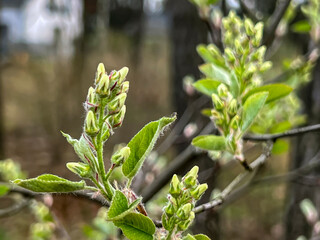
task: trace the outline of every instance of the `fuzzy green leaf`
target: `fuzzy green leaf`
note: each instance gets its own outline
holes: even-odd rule
[[[121,191],[117,190],[116,190],[111,203],[110,207],[108,211],[108,220],[112,221],[119,220],[134,210],[140,202],[141,200],[141,198],[139,198],[133,202],[129,207],[128,205],[128,201],[126,197]]]
[[[19,185],[19,186],[30,190],[36,192],[55,192],[59,193],[66,192],[71,192],[84,189],[86,185],[85,186],[85,181],[74,182],[51,174],[44,174],[37,177],[38,178],[24,179],[26,180],[18,179],[13,181],[13,183]]]
[[[183,237],[182,240],[196,240],[196,238],[190,234],[188,234],[188,235]]]
[[[9,192],[10,188],[6,185],[0,185],[0,197],[5,195]]]
[[[211,151],[218,151],[225,150],[226,148],[226,141],[224,137],[223,136],[207,135],[201,135],[203,136],[198,136],[193,139],[192,141],[192,145],[197,147],[203,149]]]
[[[155,226],[152,220],[149,218],[139,213],[130,213],[120,220],[116,221],[114,221],[114,224],[121,229],[126,237],[130,240],[153,240],[153,235],[155,232]]]
[[[201,79],[194,83],[193,82],[193,86],[200,92],[211,97],[212,93],[218,94],[217,93],[217,89],[218,87],[221,83],[222,82],[211,79]]]
[[[199,68],[202,73],[206,75],[206,77],[218,81],[227,85],[230,86],[231,82],[230,76],[228,72],[222,68],[215,65],[216,64],[210,63],[205,63],[207,64],[200,65],[200,67]]]
[[[194,238],[197,240],[209,240],[211,239],[207,236],[203,234],[196,234],[198,235],[194,235]]]
[[[269,94],[265,104],[267,104],[274,101],[286,96],[291,93],[292,89],[293,90],[290,86],[283,84],[268,84],[270,85],[260,86],[262,87],[257,87],[249,91],[243,98],[243,102],[244,102],[252,95],[259,92],[268,92]]]
[[[245,102],[243,107],[242,118],[242,124],[241,129],[243,133],[249,128],[261,109],[264,105],[268,96],[268,92],[260,92],[258,93],[252,94]]]
[[[270,133],[272,133],[272,134],[284,132],[288,130],[292,127],[292,125],[290,121],[283,121],[274,125],[270,128]]]
[[[127,160],[123,163],[122,167],[122,171],[125,176],[129,178],[133,178],[137,173],[146,158],[154,147],[156,141],[162,132],[163,132],[164,128],[174,121],[176,120],[176,116],[172,117],[164,117],[157,121],[150,122],[135,135],[127,145],[130,149],[130,154]]]

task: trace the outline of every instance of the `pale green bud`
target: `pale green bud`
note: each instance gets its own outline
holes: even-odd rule
[[[183,181],[184,184],[186,188],[190,188],[194,187],[197,183],[197,179],[193,176],[188,176],[184,178]]]
[[[129,81],[126,81],[122,83],[121,86],[121,93],[128,93],[129,89]]]
[[[92,172],[91,168],[88,164],[77,162],[70,162],[66,164],[67,168],[72,172],[78,175],[83,178],[88,178],[92,176]]]
[[[212,101],[216,109],[219,110],[223,109],[224,105],[223,101],[221,101],[220,97],[217,95],[213,93],[211,97],[212,99]]]
[[[268,70],[272,67],[272,62],[271,61],[267,61],[265,62],[261,65],[259,70],[262,72],[264,72]]]
[[[236,52],[238,55],[242,55],[244,52],[243,46],[242,45],[239,39],[235,39],[234,42],[235,47],[236,51]]]
[[[118,166],[122,165],[128,158],[130,154],[130,148],[126,146],[127,147],[122,148],[112,155],[111,160],[112,163]]]
[[[230,115],[233,115],[237,113],[237,108],[238,104],[236,99],[232,99],[229,104],[227,110]]]
[[[195,178],[199,177],[198,176],[199,167],[197,166],[195,166],[183,177],[186,178],[190,176],[194,177]]]
[[[257,51],[253,54],[253,60],[258,60],[256,61],[262,62],[264,58],[266,50],[266,46],[262,46],[260,47],[259,47]]]
[[[228,61],[232,63],[234,63],[236,59],[234,54],[231,49],[227,47],[224,52],[226,56]]]
[[[223,98],[228,96],[229,92],[227,87],[222,82],[218,87],[217,89],[218,95],[220,98]]]
[[[255,31],[254,29],[254,25],[251,19],[247,18],[246,18],[244,22],[244,25],[246,33],[249,36],[253,36]]]
[[[234,37],[232,33],[228,31],[226,33],[225,31],[224,37],[224,41],[226,45],[228,45],[232,43],[233,43],[233,39]]]
[[[171,181],[170,185],[169,192],[173,197],[176,197],[180,195],[182,190],[180,186],[180,182],[177,175],[175,174],[174,174]]]
[[[182,220],[187,220],[189,218],[192,208],[191,204],[189,203],[186,204],[179,208],[179,210],[177,212],[177,216]]]
[[[124,104],[121,109],[118,113],[115,114],[110,116],[107,120],[111,127],[113,128],[117,128],[121,126],[123,122],[124,117],[126,112],[126,107]]]
[[[105,68],[103,63],[99,63],[99,65],[98,65],[96,74],[95,83],[98,84],[103,74],[107,73],[106,72]]]
[[[246,71],[245,71],[243,75],[244,77],[244,78],[248,79],[252,78],[253,74],[257,72],[257,68],[255,64],[250,64]]]
[[[213,44],[209,44],[207,47],[208,51],[213,55],[213,57],[218,59],[220,58],[221,60],[222,55],[218,47],[217,47]]]
[[[260,45],[263,35],[263,23],[261,22],[259,22],[255,25],[254,30],[255,28],[255,32],[252,43],[254,47],[258,47]]]
[[[102,126],[102,131],[101,129],[102,133],[102,141],[106,141],[110,136],[111,135],[111,131],[110,129],[111,127],[108,122],[104,122]]]
[[[236,130],[237,129],[238,129],[240,121],[240,117],[237,115],[235,115],[230,122],[230,126],[231,128]]]
[[[168,217],[169,216],[170,217],[174,215],[175,211],[175,207],[171,204],[169,203],[164,209],[164,210]]]
[[[178,224],[178,231],[183,231],[187,230],[193,221],[195,217],[195,216],[194,212],[191,212],[188,219],[185,221],[180,221]]]
[[[201,197],[207,189],[208,187],[209,186],[205,183],[206,184],[202,184],[196,187],[197,188],[191,191],[190,192],[191,196],[196,200],[200,199]]]
[[[109,78],[107,74],[104,74],[101,78],[101,79],[98,84],[96,89],[96,93],[100,95],[100,97],[104,97],[108,96],[110,92],[109,89]]]
[[[109,102],[107,106],[109,113],[110,114],[114,114],[120,111],[121,109],[124,105],[127,95],[126,93],[122,93],[120,94],[113,99],[113,100]]]
[[[99,131],[99,128],[97,126],[97,120],[95,115],[92,110],[88,111],[85,122],[85,131],[88,135],[92,136],[96,135]]]
[[[124,67],[122,68],[118,71],[120,75],[120,77],[118,83],[119,84],[121,84],[125,79],[128,73],[129,69],[128,67]]]
[[[88,104],[91,105],[95,105],[97,102],[97,98],[95,90],[93,87],[91,87],[88,89],[87,100]]]

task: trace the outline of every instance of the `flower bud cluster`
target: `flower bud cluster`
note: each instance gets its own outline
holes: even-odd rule
[[[163,226],[166,230],[171,231],[175,229],[179,232],[184,231],[188,228],[193,221],[195,216],[193,209],[197,200],[199,200],[204,193],[208,188],[207,184],[199,184],[198,179],[197,181],[199,167],[194,166],[180,181],[176,174],[173,176],[170,185],[168,199],[168,204],[164,208],[164,212],[162,216],[162,222]]]
[[[264,60],[266,49],[266,47],[261,45],[263,34],[263,23],[259,22],[255,24],[248,18],[243,21],[232,10],[228,16],[222,20],[223,30],[223,39],[225,48],[224,53],[224,57],[227,67],[233,69],[239,79],[242,79],[244,85],[242,89],[249,90],[250,86],[254,87],[261,84],[261,79],[260,74],[272,68],[272,62]]]
[[[129,86],[129,81],[124,81],[129,69],[125,67],[118,71],[113,71],[108,75],[103,64],[101,62],[98,66],[95,79],[95,86],[89,88],[85,104],[86,114],[86,118],[84,128],[85,133],[91,137],[96,136],[100,131],[104,141],[106,141],[113,132],[113,129],[121,126],[125,115],[126,109],[125,102]],[[98,119],[103,119],[102,126]]]

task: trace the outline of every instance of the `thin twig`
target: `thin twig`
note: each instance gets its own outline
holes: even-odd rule
[[[294,129],[287,131],[283,133],[272,134],[254,135],[247,135],[243,137],[244,140],[260,142],[258,141],[266,141],[270,140],[274,141],[280,138],[282,138],[296,136],[311,132],[316,132],[320,131],[320,124],[315,124],[317,125],[312,125],[304,127]]]
[[[252,11],[246,4],[244,1],[245,0],[239,0],[239,3],[243,13],[249,17],[252,21],[257,22],[260,20],[257,17]]]
[[[201,205],[195,208],[194,211],[196,213],[200,213],[209,209],[211,209],[217,206],[221,205],[234,189],[244,178],[248,176],[251,172],[247,171],[238,175],[222,192],[219,197],[218,197],[207,203]],[[250,167],[254,170],[256,169],[265,162],[268,157],[270,156],[273,144],[272,142],[268,142],[267,147],[264,153],[263,153],[254,161],[250,164]]]
[[[4,209],[0,209],[0,218],[7,217],[11,216],[16,214],[26,207],[29,206],[31,198],[27,198],[17,201],[16,203],[9,207]]]

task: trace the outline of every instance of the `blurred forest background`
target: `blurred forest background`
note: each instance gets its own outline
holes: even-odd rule
[[[44,172],[48,172],[72,179],[77,178],[65,168],[65,163],[77,159],[72,149],[61,135],[60,130],[64,131],[75,137],[79,137],[84,117],[81,103],[85,100],[88,87],[93,83],[96,66],[103,61],[108,72],[126,66],[130,69],[128,79],[131,83],[127,103],[127,114],[123,125],[109,141],[106,152],[111,156],[112,148],[108,147],[120,142],[128,142],[135,133],[147,122],[175,112],[181,117],[185,110],[198,96],[194,94],[190,96],[184,91],[182,78],[189,74],[197,78],[200,74],[197,67],[201,62],[195,49],[198,43],[208,43],[208,29],[204,22],[200,21],[196,8],[186,0],[1,0],[0,9],[0,159],[11,158],[21,164],[23,170],[27,172],[29,177],[34,177]],[[300,201],[290,195],[291,191],[286,183],[260,186],[231,204],[227,204],[219,213],[211,212],[210,222],[198,228],[214,229],[217,239],[266,239],[291,239],[285,230],[296,228],[286,220],[291,205]],[[65,196],[55,196],[53,210],[73,239],[85,239],[80,226],[91,221],[98,211],[98,206],[87,201]],[[25,239],[32,217],[26,208],[21,214],[0,220],[0,239]],[[275,67],[268,79],[280,72],[282,59],[304,53],[307,47],[307,36],[298,37],[291,34],[271,57]],[[294,164],[294,151],[272,157],[267,169],[262,169],[263,174],[278,174],[286,171]],[[305,110],[309,115],[310,122],[319,123],[319,105],[313,100],[318,98],[314,91],[318,88],[311,84],[306,88],[308,105]],[[246,2],[265,15],[272,14],[276,7],[276,0],[247,0]],[[189,144],[190,139],[178,139],[174,147],[167,156],[168,161],[178,152]],[[306,184],[296,183],[299,187],[303,186],[303,197],[310,196],[319,185],[319,179],[317,184]],[[230,180],[230,176],[225,172],[211,180],[217,187],[222,186]],[[221,3],[227,9],[235,9],[241,13],[241,8],[238,0],[228,0]],[[213,168],[216,163],[207,159],[203,159],[199,169]],[[201,108],[197,108],[197,122],[202,127],[207,119],[199,117]],[[304,223],[302,215],[297,213],[288,217]],[[309,151],[308,156],[312,156],[319,147],[316,143],[315,149]],[[304,140],[297,139],[296,143],[309,139],[308,134]],[[315,138],[311,141],[319,143],[319,139]],[[189,169],[190,164],[180,171]],[[317,66],[315,73],[320,72]]]

